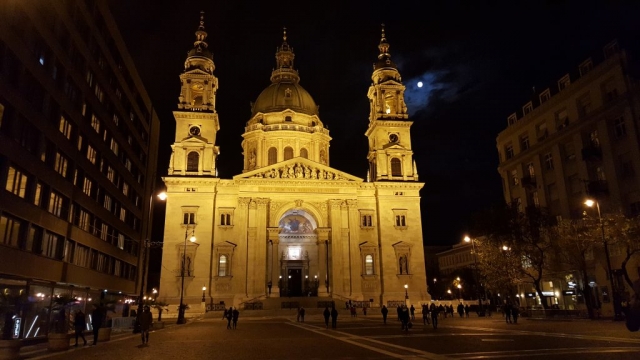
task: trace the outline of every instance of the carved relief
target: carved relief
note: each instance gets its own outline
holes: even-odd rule
[[[247,205],[251,202],[251,198],[245,197],[239,197],[238,200],[238,204],[241,206],[249,206]]]
[[[295,201],[295,206],[298,208],[302,207],[303,201],[302,199],[298,199],[296,200]]]
[[[279,168],[273,168],[269,170],[255,174],[253,177],[258,178],[275,178],[298,179],[308,179],[331,180],[348,180],[348,179],[336,172],[328,170],[320,169],[307,165],[298,163],[283,166]]]

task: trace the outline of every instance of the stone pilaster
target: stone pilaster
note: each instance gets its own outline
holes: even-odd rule
[[[267,227],[268,236],[268,240],[271,245],[271,257],[269,260],[271,265],[270,268],[270,277],[266,280],[272,282],[271,297],[280,297],[280,280],[279,276],[281,275],[280,266],[279,238],[280,228],[278,227]]]
[[[330,292],[344,295],[343,284],[343,258],[342,260],[343,253],[341,245],[342,238],[341,237],[342,233],[341,228],[341,208],[342,200],[329,200],[330,214],[329,213],[331,235],[332,239],[331,254],[331,260],[330,267],[333,271],[329,273]]]
[[[247,279],[249,266],[247,260],[248,248],[249,212],[249,205],[251,201],[251,198],[245,197],[240,197],[238,200],[238,213],[236,217],[237,222],[235,224],[238,228],[237,234],[241,234],[238,239],[238,244],[234,258],[234,263],[238,265],[232,270],[232,274],[236,275],[232,285],[233,291],[238,297],[242,293],[247,294],[246,281],[242,279]]]
[[[319,283],[318,294],[320,296],[330,296],[330,288],[328,272],[329,238],[330,228],[316,228],[318,252]]]
[[[256,229],[256,237],[253,243],[255,257],[252,262],[254,276],[252,280],[253,286],[253,291],[249,293],[254,297],[264,295],[267,293],[267,289],[266,285],[268,280],[267,265],[267,207],[269,203],[269,198],[257,198],[253,200],[256,205],[256,221],[255,225]]]
[[[360,299],[362,298],[362,287],[361,268],[362,268],[359,245],[359,227],[360,221],[359,222],[358,202],[354,198],[353,200],[346,200],[348,210],[349,232],[349,269],[351,289],[350,296]]]

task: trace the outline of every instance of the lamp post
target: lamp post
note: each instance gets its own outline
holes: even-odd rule
[[[452,299],[452,295],[450,294],[452,294],[450,289],[447,289],[447,292],[450,298],[451,299]]]
[[[611,291],[613,298],[614,317],[614,321],[621,320],[621,308],[617,294],[617,292],[614,288],[614,284],[612,271],[611,266],[610,255],[608,247],[608,243],[605,236],[604,223],[601,215],[601,211],[598,200],[587,199],[584,203],[587,207],[592,207],[596,205],[600,227],[601,228],[602,240],[604,247],[607,266],[608,278]]]
[[[186,267],[187,267],[186,260],[187,240],[188,238],[190,242],[194,243],[196,240],[194,228],[190,237],[188,235],[189,226],[186,225],[185,233],[184,246],[183,259],[181,271],[181,283],[180,302],[179,306],[177,324],[182,324],[186,323],[185,316],[185,311],[183,302],[184,296],[184,283]]]
[[[140,283],[140,291],[138,301],[138,307],[137,314],[142,314],[145,283],[147,274],[148,262],[148,251],[147,249],[150,245],[150,241],[152,225],[153,202],[154,198],[153,193],[149,200],[149,206],[147,228],[147,238],[143,241],[141,250],[143,255],[142,266],[142,271]],[[136,322],[134,326],[134,333],[140,333],[139,315],[137,315]],[[163,201],[167,199],[167,195],[164,191],[156,195],[158,199]]]
[[[205,298],[205,295],[206,287],[204,286],[202,287],[203,295],[202,293],[202,298],[201,302],[204,302],[202,303],[206,302]]]
[[[407,300],[409,299],[408,294],[408,284],[406,284],[404,285],[405,291],[405,306],[407,306]]]
[[[479,302],[480,312],[481,316],[484,316],[483,302],[482,302],[480,289],[479,288],[479,279],[478,272],[477,257],[477,253],[475,249],[475,239],[470,238],[468,235],[464,237],[464,241],[466,242],[470,242],[472,246],[472,250],[474,257],[474,279],[476,283],[478,300]]]

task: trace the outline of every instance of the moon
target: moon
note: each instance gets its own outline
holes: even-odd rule
[[[424,85],[423,84],[420,80],[417,84],[418,88],[420,88]]]

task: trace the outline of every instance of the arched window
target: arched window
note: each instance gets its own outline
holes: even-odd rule
[[[374,273],[374,269],[373,256],[371,255],[366,255],[365,260],[365,275],[373,275]]]
[[[308,158],[308,152],[306,148],[302,148],[300,151],[300,157],[302,157],[306,159]]]
[[[219,260],[218,272],[218,276],[227,276],[228,265],[227,256],[225,255],[220,255]]]
[[[290,147],[286,147],[284,150],[284,159],[285,161],[293,158],[293,149]]]
[[[187,171],[196,172],[198,171],[199,163],[199,153],[195,151],[188,153],[187,164]]]
[[[285,122],[292,122],[292,117],[290,116],[286,116],[285,118]]]
[[[400,159],[396,158],[392,158],[394,159],[391,159],[391,168],[392,176],[402,176],[402,167]]]
[[[268,165],[271,165],[276,163],[277,161],[277,150],[275,147],[271,147],[268,151]]]

